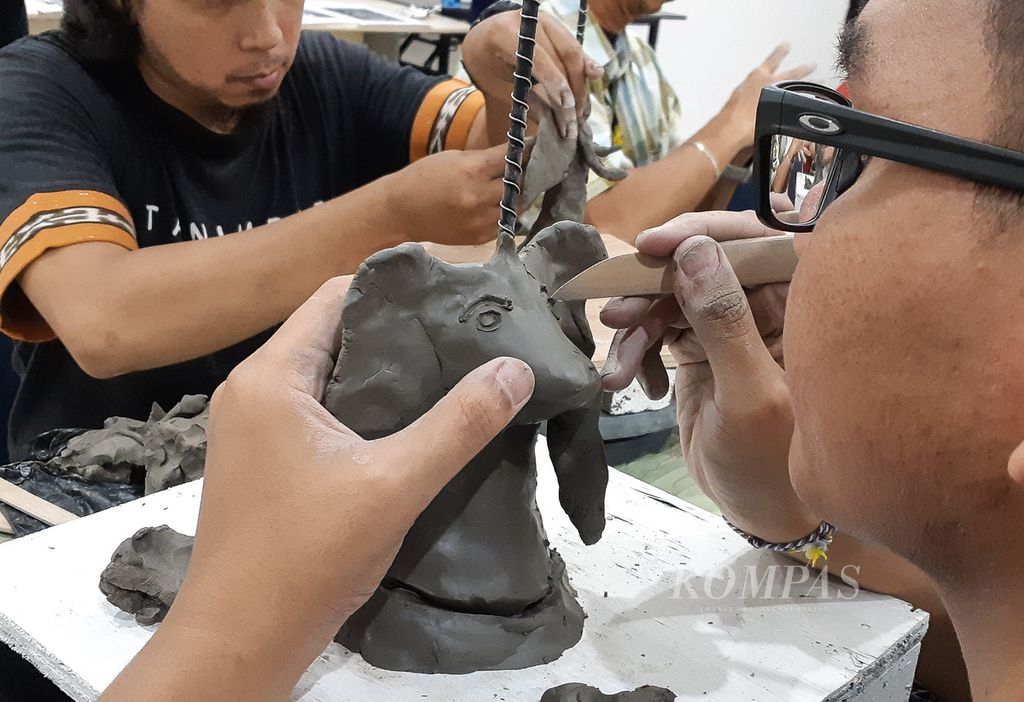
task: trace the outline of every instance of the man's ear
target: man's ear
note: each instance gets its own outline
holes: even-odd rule
[[[1020,485],[1024,487],[1024,443],[1021,443],[1010,456],[1008,464],[1008,471],[1010,478]]]
[[[360,267],[350,287],[342,317],[343,334],[341,351],[323,403],[340,421],[365,438],[371,439],[393,433],[415,420],[443,394],[441,370],[432,343],[419,319],[419,311],[429,304],[442,265],[417,244],[404,244],[369,257]]]

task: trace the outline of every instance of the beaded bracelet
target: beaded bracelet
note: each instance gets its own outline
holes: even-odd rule
[[[811,567],[815,567],[819,559],[828,559],[827,551],[837,532],[837,528],[824,520],[815,531],[801,539],[784,543],[772,543],[748,533],[731,523],[728,519],[723,517],[730,528],[742,537],[755,549],[761,549],[790,554],[799,552],[803,554]]]

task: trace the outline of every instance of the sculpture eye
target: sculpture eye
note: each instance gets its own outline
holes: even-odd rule
[[[477,317],[477,328],[482,331],[486,332],[495,331],[500,327],[502,320],[501,314],[498,310],[490,309],[479,313]]]
[[[464,323],[475,316],[477,329],[484,332],[493,332],[500,328],[502,321],[502,310],[512,311],[513,307],[512,299],[491,295],[485,295],[470,304],[459,318],[459,323]]]

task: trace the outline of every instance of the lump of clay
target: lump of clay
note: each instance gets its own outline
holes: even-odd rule
[[[481,670],[516,669],[551,662],[581,639],[584,616],[559,555],[550,549],[536,502],[535,444],[540,422],[549,420],[548,444],[558,480],[561,503],[586,544],[597,542],[605,526],[604,501],[608,472],[598,425],[600,380],[589,358],[595,348],[581,304],[568,305],[550,300],[548,292],[607,255],[595,229],[565,221],[540,233],[518,253],[504,236],[494,257],[483,264],[454,265],[432,258],[418,245],[405,245],[374,255],[361,266],[351,286],[343,313],[344,343],[324,405],[345,424],[369,440],[388,435],[414,422],[471,370],[498,356],[513,356],[530,364],[535,376],[535,394],[508,428],[478,454],[441,492],[414,524],[386,577],[369,602],[349,619],[335,639],[377,667],[411,672],[461,674]]]
[[[523,191],[520,198],[520,206],[530,206],[543,194],[541,212],[531,228],[531,236],[560,221],[582,222],[585,212],[588,179],[591,170],[606,180],[619,181],[628,176],[626,171],[604,165],[602,159],[618,149],[597,146],[587,119],[580,120],[577,140],[562,138],[554,119],[546,116],[541,122],[525,176]]]
[[[632,691],[621,692],[613,695],[604,694],[597,688],[579,683],[570,683],[547,690],[541,698],[540,702],[673,702],[677,696],[672,692],[664,688],[649,686],[644,686]]]
[[[124,483],[144,482],[146,495],[202,477],[206,451],[206,428],[209,416],[208,397],[201,395],[191,395],[185,397],[166,413],[155,403],[146,422],[118,416],[105,421],[103,429],[83,432],[71,438],[48,464],[53,469],[79,475],[89,480]]]
[[[30,450],[29,460],[0,467],[0,476],[36,495],[79,516],[83,516],[202,477],[206,453],[206,431],[209,415],[207,396],[190,394],[165,413],[156,403],[146,421],[120,417],[108,418],[101,430],[57,429],[38,436]],[[5,505],[0,508],[19,537],[43,529],[47,525]]]
[[[178,592],[188,567],[195,537],[180,534],[168,526],[142,528],[118,547],[100,577],[99,587],[109,602],[123,611],[134,615],[139,624],[148,625],[163,621]]]

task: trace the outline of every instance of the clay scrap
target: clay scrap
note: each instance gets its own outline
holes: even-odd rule
[[[147,421],[118,417],[109,418],[100,430],[59,429],[43,433],[32,443],[27,460],[0,466],[0,476],[31,493],[79,516],[84,516],[202,477],[205,464],[206,446],[206,431],[209,415],[208,401],[205,395],[190,395],[185,397],[167,412],[154,403]],[[18,537],[44,529],[45,524],[8,506],[0,504],[0,513],[5,516]]]
[[[186,573],[192,552],[194,537],[181,534],[167,526],[142,528],[121,544],[114,553],[110,562],[101,573],[99,587],[110,603],[122,610],[133,615],[139,624],[148,625],[160,622],[164,619],[179,590]]]
[[[127,484],[139,481],[139,476],[144,475],[144,494],[150,494],[202,477],[206,452],[206,429],[209,417],[209,402],[205,395],[188,395],[166,412],[158,405],[154,404],[148,419],[144,421],[121,417],[107,419],[103,429],[84,432],[70,439],[48,464],[51,468],[93,481]]]
[[[604,694],[598,688],[579,683],[570,683],[547,690],[541,698],[540,702],[672,702],[678,697],[668,689],[646,685],[635,690],[622,692],[615,694]]]

